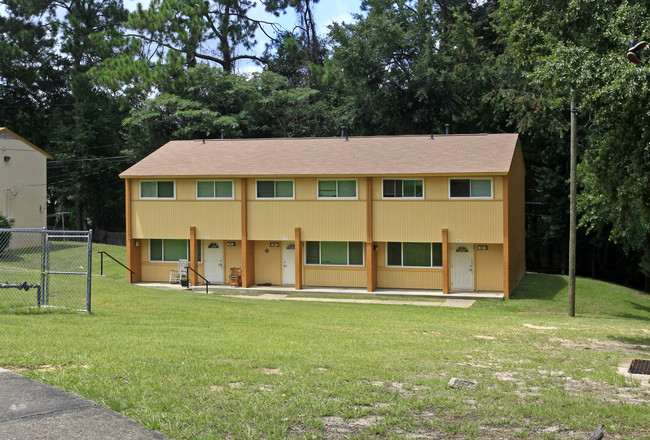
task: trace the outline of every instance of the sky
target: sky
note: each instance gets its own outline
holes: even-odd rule
[[[335,22],[339,23],[344,22],[349,23],[353,22],[353,14],[360,14],[361,0],[320,0],[313,8],[314,15],[319,35],[324,36],[328,31],[328,26]],[[277,17],[264,11],[264,8],[259,1],[256,1],[256,6],[251,12],[251,18],[258,19],[279,23],[284,28],[291,31],[297,23],[297,18],[292,8],[283,16]],[[241,73],[245,73],[261,71],[261,67],[252,62],[242,61],[237,66],[237,71]],[[263,32],[258,30],[256,37],[258,43],[255,50],[255,55],[261,55],[265,49],[265,44],[269,42]],[[149,0],[142,1],[132,0],[124,0],[125,7],[130,10],[134,10],[139,2],[145,7],[149,5]]]

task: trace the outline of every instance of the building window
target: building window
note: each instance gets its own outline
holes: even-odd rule
[[[449,198],[479,198],[488,199],[492,198],[492,179],[449,179]]]
[[[357,180],[318,180],[318,199],[357,199]]]
[[[383,179],[383,198],[423,198],[423,180],[421,179],[406,180],[400,179]]]
[[[256,190],[257,198],[294,199],[294,182],[291,180],[258,180],[256,183]]]
[[[196,192],[196,197],[203,199],[234,199],[233,182],[232,180],[217,180],[215,181],[197,181]]]
[[[189,260],[189,240],[177,239],[149,239],[149,260],[155,262],[178,262],[178,260],[183,259]],[[202,262],[202,241],[197,239],[198,253],[198,261]]]
[[[307,265],[326,265],[349,266],[363,266],[364,262],[363,253],[363,242],[331,242],[325,241],[321,242],[315,241],[306,242],[305,260]]]
[[[175,181],[140,181],[140,199],[171,199],[175,198]]]
[[[387,257],[386,262],[387,266],[404,267],[442,267],[442,243],[413,243],[387,242]]]

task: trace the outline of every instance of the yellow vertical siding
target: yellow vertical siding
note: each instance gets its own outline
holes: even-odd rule
[[[378,269],[378,288],[385,288],[421,289],[428,290],[442,290],[442,269],[414,269],[410,268],[398,269],[385,269]]]
[[[317,200],[317,178],[294,178],[294,182],[295,200]]]
[[[240,240],[236,241],[235,240],[236,246],[227,246],[226,240],[224,243],[225,248],[224,255],[225,282],[229,283],[230,269],[234,267],[238,268],[242,268],[241,255],[242,246]],[[233,241],[232,239],[227,241]]]
[[[217,200],[203,201],[177,201],[141,200],[133,202],[132,208],[133,238],[189,238],[189,226],[197,226],[197,238],[203,239],[207,236],[213,239],[241,239],[241,202],[230,200],[225,201]]]
[[[255,244],[255,284],[260,284],[269,283],[275,285],[281,285],[282,281],[282,247],[270,247],[270,241],[257,241]],[[264,252],[267,248],[269,252]]]
[[[486,250],[478,250],[478,246],[482,244],[475,244],[476,253],[476,257],[474,265],[474,269],[476,274],[476,290],[483,291],[503,291],[503,246],[500,244],[483,244],[489,248]]]
[[[509,205],[509,267],[510,271],[509,276],[511,291],[515,289],[525,274],[526,269],[525,254],[525,167],[521,147],[519,144],[515,150],[508,179]]]
[[[309,286],[320,286],[365,287],[366,283],[366,271],[365,267],[344,268],[304,266],[304,285]]]
[[[333,200],[307,201],[260,200],[248,203],[248,235],[251,240],[283,240],[285,236],[289,239],[294,236],[296,227],[301,227],[302,241],[364,241],[366,232],[365,211],[365,202],[356,200],[338,201]]]
[[[373,239],[377,241],[422,242],[442,242],[442,228],[448,228],[450,242],[462,242],[466,243],[485,242],[503,242],[503,202],[491,200],[435,201],[408,201],[404,200],[394,201],[373,201]]]

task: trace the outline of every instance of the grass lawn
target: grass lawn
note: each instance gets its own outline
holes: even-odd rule
[[[252,300],[200,293],[155,290],[128,285],[123,268],[105,260],[106,278],[93,277],[93,313],[0,314],[0,366],[80,394],[177,439],[386,438],[586,439],[599,423],[606,423],[606,439],[650,439],[650,388],[616,373],[622,359],[650,357],[650,296],[623,287],[585,279],[577,279],[577,318],[567,318],[567,280],[562,276],[528,274],[511,301],[480,301],[468,309],[430,307]],[[476,389],[452,389],[447,385],[452,376],[479,381]],[[124,248],[95,245],[120,259],[124,261]]]

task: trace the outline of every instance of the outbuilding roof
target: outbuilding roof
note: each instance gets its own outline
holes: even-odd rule
[[[462,174],[508,174],[518,142],[518,134],[473,134],[468,135],[426,135],[355,137],[312,138],[231,139],[170,141],[119,175],[123,178],[182,177],[307,176],[344,176]]]

